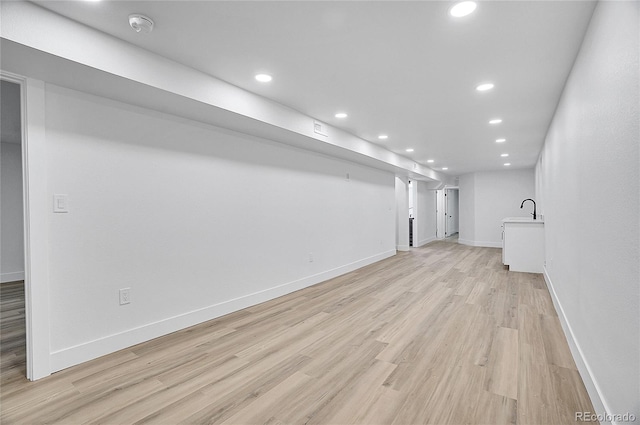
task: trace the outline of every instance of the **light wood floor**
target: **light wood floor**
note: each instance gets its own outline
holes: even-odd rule
[[[25,326],[24,281],[0,283],[0,385],[3,386],[15,381],[25,382],[26,368]]]
[[[468,247],[456,243],[436,242],[281,298],[76,366],[33,383],[15,377],[24,374],[24,363],[10,358],[18,352],[2,350],[2,424],[62,423],[66,424],[193,423],[258,424],[565,424],[574,423],[574,411],[594,411],[571,356],[558,319],[541,275],[509,272],[500,264],[500,249]]]

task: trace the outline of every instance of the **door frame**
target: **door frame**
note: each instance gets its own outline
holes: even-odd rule
[[[45,82],[0,70],[0,79],[18,84],[20,88],[22,172],[23,176],[24,257],[25,261],[25,322],[26,344],[26,377],[33,381],[51,374],[50,361],[50,334],[48,252],[49,247],[48,220],[49,205],[47,199],[45,120]]]

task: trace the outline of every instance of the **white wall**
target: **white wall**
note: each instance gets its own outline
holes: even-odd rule
[[[475,180],[476,176],[473,172],[459,177],[459,242],[462,243],[471,244],[475,239]]]
[[[520,209],[521,202],[527,198],[534,198],[535,186],[534,169],[521,169],[489,172],[477,172],[461,176],[459,182],[460,220],[459,243],[475,246],[501,247],[501,226],[503,217],[528,216],[533,209],[530,202],[526,203],[524,209]]]
[[[426,188],[428,183],[421,181],[414,181],[417,190],[416,203],[416,219],[418,232],[414,237],[414,246],[419,247],[436,239],[436,190]]]
[[[88,359],[298,289],[395,254],[395,211],[394,178],[392,174],[301,150],[53,86],[47,84],[46,103],[47,170],[50,194],[68,194],[70,213],[49,215],[49,250],[52,369],[56,370]],[[132,303],[121,307],[118,302],[118,289],[130,286]]]
[[[409,217],[415,217],[415,212],[417,193],[417,182],[413,181],[409,181],[408,186],[408,205],[409,207],[408,211],[409,213]]]
[[[639,365],[640,354],[639,267],[640,212],[639,139],[639,66],[638,25],[640,2],[600,2],[597,6],[581,49],[568,80],[546,139],[537,169],[540,193],[544,198],[546,241],[546,276],[550,285],[578,366],[597,409],[605,409],[611,414],[633,413],[640,418]]]
[[[409,251],[409,201],[408,197],[409,193],[408,177],[396,176],[395,179],[396,225],[396,249],[400,251]]]
[[[24,249],[23,216],[22,164],[21,145],[13,143],[0,143],[0,179],[1,183],[0,192],[0,203],[1,207],[0,216],[1,227],[0,232],[0,255],[1,259],[0,268],[0,282],[8,282],[24,279]]]

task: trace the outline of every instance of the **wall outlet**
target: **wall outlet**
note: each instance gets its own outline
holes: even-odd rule
[[[130,304],[131,300],[130,293],[130,288],[123,288],[119,290],[119,301],[120,305]]]
[[[309,257],[308,258],[310,263],[312,263],[314,260],[313,253],[309,253]]]

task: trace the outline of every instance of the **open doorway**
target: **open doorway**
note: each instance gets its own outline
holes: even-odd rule
[[[5,383],[17,378],[25,379],[26,371],[25,274],[23,175],[21,92],[20,84],[1,79],[0,84],[0,253],[0,313],[2,320],[2,326],[0,330],[1,382]]]
[[[440,189],[436,191],[436,198],[437,230],[436,235],[437,239],[456,239],[459,231],[459,191],[457,187]]]
[[[445,206],[445,238],[456,237],[459,231],[459,193],[458,188],[448,188],[444,190]]]

